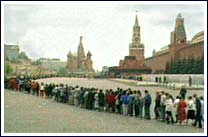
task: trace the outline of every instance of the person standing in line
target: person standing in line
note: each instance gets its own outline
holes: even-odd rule
[[[180,93],[179,94],[183,100],[185,100],[185,96],[187,92],[186,88],[183,86],[182,86],[180,90]]]
[[[165,122],[165,104],[166,96],[164,91],[161,91],[161,95],[160,104],[160,110],[161,114],[160,112],[160,117],[162,122]]]
[[[180,100],[178,104],[178,112],[177,110],[179,123],[181,126],[186,119],[187,118],[186,113],[186,109],[187,105],[183,98],[180,97]]]
[[[180,98],[178,95],[174,101],[173,106],[173,112],[172,110],[173,114],[173,118],[175,123],[179,122],[178,121],[178,114],[177,110],[178,108],[178,104],[180,100]]]
[[[92,97],[92,107],[93,105],[92,109],[96,109],[94,108],[95,106],[95,94],[96,94],[98,89],[93,88],[92,95],[93,99]]]
[[[40,96],[39,95],[40,86],[38,82],[36,82],[36,96]]]
[[[69,103],[70,105],[74,105],[74,100],[75,88],[74,87],[70,87],[70,92]]]
[[[60,90],[59,102],[65,103],[64,102],[64,86],[65,85],[61,84],[60,85],[59,92]]]
[[[94,109],[97,111],[99,111],[99,97],[97,91],[94,96],[94,101],[95,99],[94,104]]]
[[[55,85],[55,86],[52,92],[55,98],[53,99],[56,101],[58,101],[58,94],[57,96],[58,89],[58,85]]]
[[[123,111],[121,98],[123,94],[123,89],[120,89],[118,99],[119,97],[119,113],[122,114],[123,114]]]
[[[88,105],[89,95],[89,89],[87,88],[85,89],[84,98],[84,108],[88,109]]]
[[[133,116],[133,104],[134,98],[133,93],[130,89],[129,91],[128,102],[128,114],[129,116]]]
[[[105,97],[105,96],[102,89],[100,89],[98,95],[99,100],[98,98],[99,104],[99,111],[104,111]]]
[[[122,106],[123,110],[122,108],[123,112],[123,115],[127,115],[128,111],[127,113],[128,109],[128,104],[127,100],[128,96],[126,92],[125,90],[121,98],[122,104],[123,108]]]
[[[88,94],[88,109],[91,110],[93,109],[93,102],[94,98],[93,93],[94,88],[91,88]]]
[[[143,109],[144,103],[144,99],[141,92],[139,90],[138,92],[138,96],[139,102],[138,100],[139,111],[139,115],[140,119],[143,119]]]
[[[115,94],[115,112],[118,113],[119,113],[119,90],[117,90]]]
[[[160,109],[160,101],[161,103],[160,99],[161,101],[161,96],[159,92],[156,92],[155,104],[154,111],[155,115],[155,119],[159,119],[160,117],[160,112],[161,114]]]
[[[204,124],[204,100],[203,96],[200,96],[201,110],[201,116],[202,124]]]
[[[104,93],[105,97],[104,95],[105,102],[104,100],[105,104],[104,107],[104,111],[108,112],[109,111],[109,107],[108,104],[107,99],[109,95],[109,90],[107,88],[105,91],[105,95]]]
[[[49,89],[48,96],[50,100],[52,97],[52,93],[53,87],[52,83],[50,83],[48,89]]]
[[[83,87],[81,87],[79,96],[80,108],[84,108],[84,97],[85,91]]]
[[[165,103],[166,107],[166,120],[167,124],[170,124],[170,121],[173,125],[174,122],[172,114],[173,101],[170,96],[169,94],[168,96],[167,94]]]
[[[44,89],[45,91],[44,83],[41,83],[40,90],[40,95],[39,93],[40,97],[44,97]]]
[[[133,95],[134,98],[133,103],[133,116],[136,117],[136,110],[139,108],[136,108],[136,104],[137,92],[138,91],[134,90]],[[138,115],[138,114],[137,113],[137,115]]]
[[[45,98],[48,98],[49,92],[49,85],[47,83],[45,86]]]
[[[74,104],[77,108],[79,105],[79,90],[80,92],[79,86],[77,86],[75,87],[74,96]]]
[[[191,125],[196,126],[197,126],[198,123],[198,128],[202,128],[202,124],[201,111],[201,107],[202,105],[199,98],[198,97],[194,98],[196,99],[196,118],[194,124]]]
[[[109,107],[109,111],[110,113],[114,111],[115,100],[115,96],[112,90],[113,89],[110,89],[110,93],[107,98],[107,102]]]
[[[138,103],[139,105],[139,100],[138,91],[136,91],[135,96],[134,103],[134,107],[135,117],[138,117],[139,113],[139,107]]]
[[[195,104],[192,98],[192,96],[189,96],[188,99],[188,107],[187,120],[187,125],[188,123],[189,118],[190,119],[194,120],[195,118],[195,111],[196,109]]]
[[[148,91],[146,89],[145,91],[144,103],[145,113],[145,119],[150,120],[151,119],[150,114],[150,109],[151,101],[151,97]]]

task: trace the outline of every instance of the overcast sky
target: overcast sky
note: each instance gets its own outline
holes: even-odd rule
[[[77,52],[79,41],[79,37],[83,35],[83,42],[86,54],[89,49],[92,54],[93,63],[94,68],[101,70],[102,66],[114,66],[119,64],[119,60],[128,55],[128,47],[131,42],[133,26],[135,21],[135,11],[138,10],[138,17],[141,28],[141,39],[145,46],[145,57],[150,57],[154,48],[157,51],[170,43],[170,32],[174,29],[176,16],[180,12],[185,20],[185,28],[188,40],[189,40],[198,32],[204,30],[204,10],[202,5],[172,5],[174,4],[168,5],[147,5],[142,4],[130,5],[13,5],[5,5],[4,14],[4,32],[5,44],[15,44],[19,41],[22,51],[25,51],[30,58],[37,58],[41,57],[56,58],[66,61],[68,51]]]

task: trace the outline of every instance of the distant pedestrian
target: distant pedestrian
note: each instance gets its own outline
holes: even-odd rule
[[[192,84],[192,79],[190,75],[189,77],[189,85],[191,88]]]

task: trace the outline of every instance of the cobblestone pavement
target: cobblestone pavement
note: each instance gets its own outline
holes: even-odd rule
[[[154,120],[141,120],[137,118],[120,115],[112,113],[91,111],[84,109],[79,108],[65,104],[58,103],[48,99],[44,99],[36,96],[31,95],[21,92],[17,92],[5,90],[4,110],[4,124],[5,132],[20,133],[18,132],[29,133],[45,132],[48,133],[58,132],[65,133],[87,133],[91,132],[108,133],[118,133],[122,132],[131,133],[203,133],[203,129],[199,129],[191,126],[192,125],[185,125],[181,126],[177,125],[168,125],[164,123]],[[90,86],[95,86],[99,88],[115,88],[119,87],[126,88],[130,87],[135,89],[136,87],[129,86],[104,80],[73,79],[61,78],[45,79],[40,81],[48,82],[53,81],[57,83],[63,82],[72,85],[78,85],[92,87]],[[144,88],[149,90],[151,93],[155,91],[162,90],[157,87],[144,87]],[[203,91],[189,91],[189,94],[196,92],[201,95],[203,95]],[[171,91],[167,90],[169,92],[174,93],[177,91]],[[143,87],[142,87],[139,88],[143,90]]]

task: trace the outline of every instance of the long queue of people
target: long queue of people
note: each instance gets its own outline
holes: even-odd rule
[[[62,84],[57,85],[53,83],[47,84],[41,83],[31,80],[27,80],[27,82],[16,82],[16,86],[14,86],[14,80],[7,83],[8,88],[21,91],[26,91],[27,93],[49,99],[52,99],[57,102],[65,103],[76,106],[81,108],[103,112],[116,113],[128,116],[137,117],[141,119],[151,120],[151,113],[150,109],[152,104],[152,98],[147,89],[143,93],[139,90],[133,90],[129,88],[127,89],[117,88],[117,90],[108,89],[104,90],[103,89],[91,88],[75,86],[75,87]],[[204,115],[204,104],[202,96],[198,97],[196,93],[192,96],[189,96],[186,101],[185,94],[187,92],[183,86],[180,91],[178,96],[174,100],[174,97],[168,93],[164,92],[165,91],[156,92],[154,110],[155,119],[159,121],[164,122],[168,124],[177,124],[181,125],[188,124],[190,119],[192,120],[192,125],[201,128],[203,127]]]

